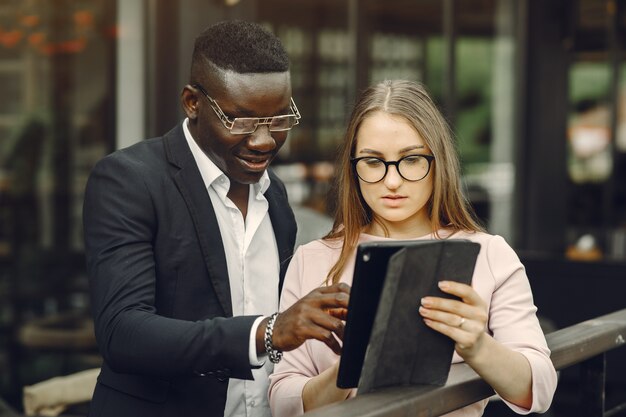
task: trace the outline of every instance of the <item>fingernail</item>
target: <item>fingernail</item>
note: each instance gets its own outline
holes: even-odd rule
[[[426,307],[430,306],[431,303],[430,302],[428,298],[422,298],[421,300],[421,304]]]
[[[438,284],[439,288],[442,289],[448,289],[449,287],[448,281],[439,281]]]

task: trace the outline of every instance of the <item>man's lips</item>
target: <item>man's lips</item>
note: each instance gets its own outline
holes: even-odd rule
[[[253,156],[244,156],[240,155],[236,157],[246,165],[249,169],[256,170],[262,170],[266,169],[272,159],[273,155]]]

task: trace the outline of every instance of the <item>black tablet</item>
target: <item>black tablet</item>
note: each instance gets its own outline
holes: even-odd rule
[[[473,272],[476,257],[480,248],[479,244],[459,239],[439,240],[389,241],[368,242],[360,244],[357,249],[353,280],[344,335],[342,353],[336,385],[341,388],[351,388],[359,386],[365,356],[386,279],[398,279],[397,274],[407,275],[407,271],[402,272],[402,265],[410,265],[404,258],[412,258],[414,266],[416,261],[428,268],[420,268],[422,275],[429,275],[419,277],[422,286],[444,279],[470,283]],[[394,271],[388,271],[388,264],[391,257],[403,249],[409,250],[397,258]],[[403,310],[417,312],[420,298],[416,298]],[[410,285],[414,277],[403,278],[403,285]],[[410,291],[400,288],[400,291],[413,294],[419,293],[420,289]],[[387,299],[388,303],[396,302],[395,294],[392,299]],[[437,296],[449,296],[438,291]]]

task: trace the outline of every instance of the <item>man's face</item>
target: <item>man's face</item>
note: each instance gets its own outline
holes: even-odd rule
[[[288,131],[270,132],[267,125],[259,125],[252,134],[231,134],[213,110],[207,98],[200,91],[196,89],[196,110],[195,119],[191,117],[189,127],[194,138],[202,150],[224,173],[233,183],[250,184],[257,183],[286,140]],[[207,92],[217,103],[227,117],[231,120],[238,117],[267,117],[291,114],[290,106],[291,90],[289,72],[260,74],[240,74],[228,71],[224,78],[208,77],[200,82]]]

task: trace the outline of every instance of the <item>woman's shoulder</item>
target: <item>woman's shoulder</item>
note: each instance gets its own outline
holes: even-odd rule
[[[303,254],[312,253],[326,253],[332,253],[338,250],[340,251],[342,247],[343,239],[317,239],[307,243],[299,246],[297,250]]]
[[[294,257],[289,266],[289,270],[297,271],[299,285],[301,286],[301,295],[305,294],[309,291],[323,284],[330,270],[339,257],[341,252],[341,242],[331,241],[323,239],[319,239],[299,246],[294,253]]]
[[[508,246],[508,245],[503,237],[499,235],[490,234],[485,232],[479,231],[469,231],[459,230],[454,232],[446,231],[443,237],[449,239],[463,239],[478,243],[484,246],[494,244],[498,245],[498,246],[503,244]]]
[[[502,236],[483,232],[458,232],[449,238],[466,239],[480,244],[481,248],[477,260],[477,268],[483,268],[485,272],[490,274],[496,282],[499,285],[515,273],[523,268],[519,258],[516,252]]]

